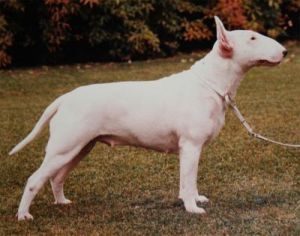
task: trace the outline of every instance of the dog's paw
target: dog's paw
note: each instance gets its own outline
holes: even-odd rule
[[[188,201],[184,201],[184,205],[187,212],[191,213],[200,214],[204,214],[207,212],[204,209],[197,206],[195,200],[186,200]]]
[[[199,214],[205,214],[206,212],[204,209],[196,206],[192,207],[186,207],[186,211],[190,213]]]
[[[61,204],[61,205],[65,205],[73,203],[72,202],[72,201],[68,199],[64,199],[62,200],[57,201],[59,200],[57,200],[53,203],[56,205]]]
[[[23,213],[18,212],[16,216],[19,222],[20,221],[29,220],[33,220],[33,217],[29,212]]]
[[[204,203],[208,203],[209,201],[209,199],[203,195],[197,195],[195,199],[197,202]]]

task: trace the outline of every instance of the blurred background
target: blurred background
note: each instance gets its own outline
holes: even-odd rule
[[[0,67],[48,64],[67,63],[94,61],[124,61],[169,56],[179,51],[189,51],[199,49],[209,48],[215,39],[213,15],[218,15],[229,29],[252,29],[280,40],[295,39],[300,40],[300,0],[174,0],[24,0],[0,0]]]

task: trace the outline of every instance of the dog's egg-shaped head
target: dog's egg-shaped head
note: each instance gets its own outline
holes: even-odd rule
[[[234,61],[239,64],[243,67],[248,68],[259,65],[268,65],[270,66],[279,64],[287,54],[287,50],[279,43],[275,40],[253,31],[249,30],[239,30],[227,31],[219,18],[215,15],[215,19],[217,31],[217,41],[215,45],[216,49],[221,57],[233,60]]]

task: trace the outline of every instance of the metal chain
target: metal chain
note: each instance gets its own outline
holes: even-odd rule
[[[242,124],[247,130],[249,134],[255,138],[263,140],[267,142],[268,142],[283,146],[296,148],[300,148],[300,144],[294,144],[284,143],[270,139],[255,132],[253,130],[249,124],[247,122],[239,110],[237,106],[233,100],[232,100],[228,94],[224,96],[226,103],[230,106],[235,114],[238,118]]]

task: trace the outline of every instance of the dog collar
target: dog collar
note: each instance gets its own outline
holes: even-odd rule
[[[240,111],[237,106],[235,102],[231,97],[229,91],[228,93],[224,93],[214,86],[208,81],[203,79],[199,79],[200,82],[221,97],[225,102],[227,106],[230,106],[236,116],[247,131],[249,135],[253,137],[264,141],[283,146],[287,147],[300,148],[300,144],[296,144],[284,143],[270,139],[253,131],[253,130]]]
[[[232,99],[230,97],[229,92],[224,92],[220,90],[220,89],[215,86],[212,85],[212,83],[204,79],[200,79],[199,77],[200,84],[201,83],[207,87],[214,92],[224,100],[227,105],[230,105],[230,101],[232,101]],[[198,77],[197,73],[193,71],[196,76]]]

